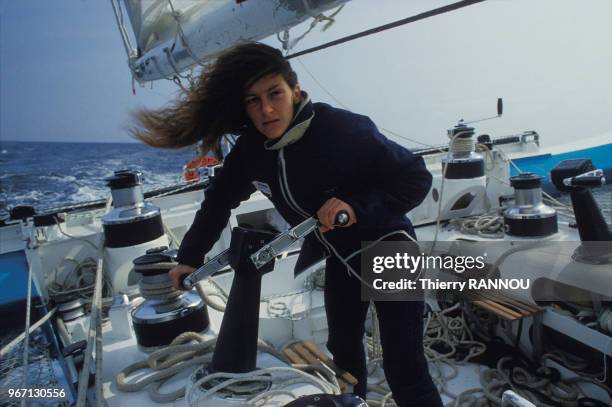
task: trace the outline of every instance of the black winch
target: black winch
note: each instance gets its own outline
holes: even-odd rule
[[[164,232],[164,228],[160,209],[156,206],[144,201],[144,195],[142,189],[142,173],[138,171],[121,170],[115,172],[113,176],[106,179],[108,185],[111,189],[113,201],[113,209],[102,218],[105,241],[105,248],[106,266],[115,292],[126,293],[131,293],[135,291],[139,276],[132,272],[132,262],[135,257],[134,253],[142,253],[151,248],[167,245],[168,240]]]
[[[134,329],[139,346],[146,351],[154,350],[155,347],[168,345],[180,334],[188,331],[201,332],[208,328],[209,322],[207,308],[197,293],[193,292],[184,292],[175,290],[172,286],[168,271],[176,265],[173,257],[174,253],[169,251],[164,247],[147,250],[146,254],[133,260],[134,270],[142,275],[139,285],[142,296],[147,300],[131,312]]]
[[[519,237],[539,237],[551,235],[558,231],[557,218],[557,214],[555,210],[542,202],[542,193],[541,184],[543,177],[532,173],[526,172],[510,178],[511,185],[514,189],[515,201],[513,205],[504,211],[504,220],[506,227],[506,234]]]
[[[441,160],[444,171],[444,175],[446,179],[471,179],[484,176],[485,172],[484,157],[480,154],[476,153],[473,138],[475,132],[473,127],[469,127],[461,121],[453,128],[448,130],[448,136],[451,140],[449,146],[449,154]]]
[[[113,200],[113,209],[102,218],[105,237],[105,246],[111,248],[132,246],[151,241],[161,237],[164,233],[160,209],[152,204],[145,202],[142,187],[142,173],[138,171],[121,170],[115,171],[112,177],[106,178],[107,184],[111,189]]]

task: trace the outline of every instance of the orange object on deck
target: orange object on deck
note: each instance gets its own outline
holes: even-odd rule
[[[186,181],[191,182],[198,181],[200,178],[199,172],[199,168],[202,168],[219,164],[220,162],[219,160],[213,157],[207,156],[198,156],[189,161],[190,162],[185,165],[183,174]]]

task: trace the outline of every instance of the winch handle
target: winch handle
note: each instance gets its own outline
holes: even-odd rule
[[[597,169],[575,176],[563,179],[563,184],[567,186],[574,187],[590,188],[595,187],[600,187],[606,183],[603,171],[600,169]]]
[[[212,275],[225,267],[229,264],[229,249],[226,249],[209,260],[202,266],[189,274],[184,274],[179,277],[180,286],[187,290],[193,289],[197,282]]]

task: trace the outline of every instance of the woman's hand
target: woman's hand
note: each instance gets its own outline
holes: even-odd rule
[[[197,269],[191,266],[182,264],[179,264],[173,268],[169,271],[169,275],[172,283],[173,288],[178,290],[187,291],[181,284],[181,276],[190,274]]]
[[[347,224],[341,227],[348,227],[356,223],[357,221],[355,213],[351,206],[345,202],[337,198],[333,197],[326,201],[323,205],[317,212],[317,217],[322,226],[320,226],[320,232],[326,232],[337,227],[334,223],[335,218],[338,212],[343,210],[347,212],[349,216],[349,220]]]

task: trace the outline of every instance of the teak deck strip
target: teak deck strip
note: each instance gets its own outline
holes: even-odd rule
[[[313,343],[310,341],[303,341],[291,345],[283,350],[283,354],[294,364],[313,364],[311,365],[323,364],[333,371],[337,377],[338,383],[343,391],[347,388],[349,384],[353,386],[357,384],[357,379],[349,373],[338,368],[332,360]]]
[[[462,293],[464,297],[472,302],[476,305],[506,320],[510,321],[527,317],[543,312],[543,308],[533,304],[528,303],[524,301],[512,298],[505,294],[500,292],[471,292]]]

